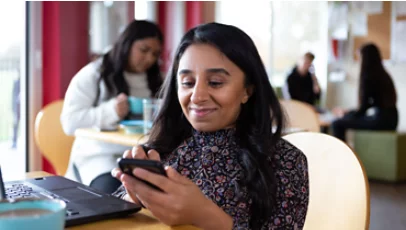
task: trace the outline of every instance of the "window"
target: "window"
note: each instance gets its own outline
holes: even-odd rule
[[[3,34],[0,38],[0,110],[1,117],[0,122],[0,165],[2,169],[4,180],[9,180],[16,179],[24,174],[25,170],[26,144],[25,134],[26,126],[24,117],[26,113],[24,97],[25,93],[25,69],[24,71],[25,60],[24,45],[26,40],[25,33],[25,25],[26,9],[25,2],[15,1],[9,2],[2,2],[0,8],[0,24]]]

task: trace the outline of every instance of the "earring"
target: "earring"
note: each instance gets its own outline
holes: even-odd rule
[[[247,95],[243,98],[242,103],[243,104],[245,104],[248,100],[248,95]]]

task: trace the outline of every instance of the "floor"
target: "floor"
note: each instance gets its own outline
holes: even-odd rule
[[[371,204],[370,230],[406,230],[406,183],[397,185],[384,183],[370,182]],[[25,168],[24,163],[25,159],[23,153],[21,144],[19,144],[16,149],[10,149],[10,142],[0,142],[0,164],[3,174],[5,180],[15,180],[23,177]]]
[[[395,185],[383,183],[371,182],[370,181],[371,204],[370,230],[406,230],[406,183],[402,184]]]

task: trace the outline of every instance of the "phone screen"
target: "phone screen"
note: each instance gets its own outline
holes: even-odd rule
[[[128,174],[132,174],[133,170],[138,167],[149,171],[154,173],[161,174],[161,170],[156,167],[146,166],[142,165],[144,166],[139,166],[128,164],[124,165],[122,166],[124,166],[122,170],[123,172]]]

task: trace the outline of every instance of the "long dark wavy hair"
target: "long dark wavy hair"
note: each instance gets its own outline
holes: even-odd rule
[[[280,104],[268,78],[266,71],[259,54],[251,38],[241,30],[233,26],[215,23],[209,23],[197,27],[190,30],[184,35],[176,52],[172,66],[164,82],[160,95],[163,100],[149,137],[148,147],[154,148],[163,155],[169,154],[186,139],[192,135],[192,127],[183,114],[177,93],[177,74],[179,61],[187,48],[194,44],[208,44],[215,47],[244,72],[246,86],[253,86],[254,91],[247,103],[241,105],[241,111],[236,123],[236,133],[240,146],[249,151],[242,151],[240,158],[244,175],[240,185],[246,186],[253,200],[251,225],[257,229],[261,222],[270,216],[274,208],[276,193],[275,173],[270,166],[268,159],[272,158],[275,152],[274,146],[281,137],[281,131],[283,127],[284,119]],[[272,132],[272,124],[277,128]]]
[[[102,64],[100,68],[100,77],[99,82],[103,81],[106,85],[109,94],[109,98],[117,95],[121,93],[129,94],[129,87],[124,77],[123,73],[127,66],[132,45],[135,41],[148,38],[157,38],[163,44],[163,36],[157,25],[151,22],[144,20],[133,20],[126,28],[119,37],[110,51],[102,56]],[[148,87],[151,92],[152,97],[156,96],[163,82],[157,60],[147,71],[147,75]],[[97,92],[96,103],[99,97],[100,91]]]
[[[362,58],[361,65],[360,75],[359,92],[359,102],[365,101],[364,97],[369,95],[364,92],[368,91],[374,94],[376,102],[380,107],[392,107],[396,106],[397,96],[394,84],[390,76],[384,68],[380,52],[377,46],[371,43],[367,43],[361,47],[360,52]]]

